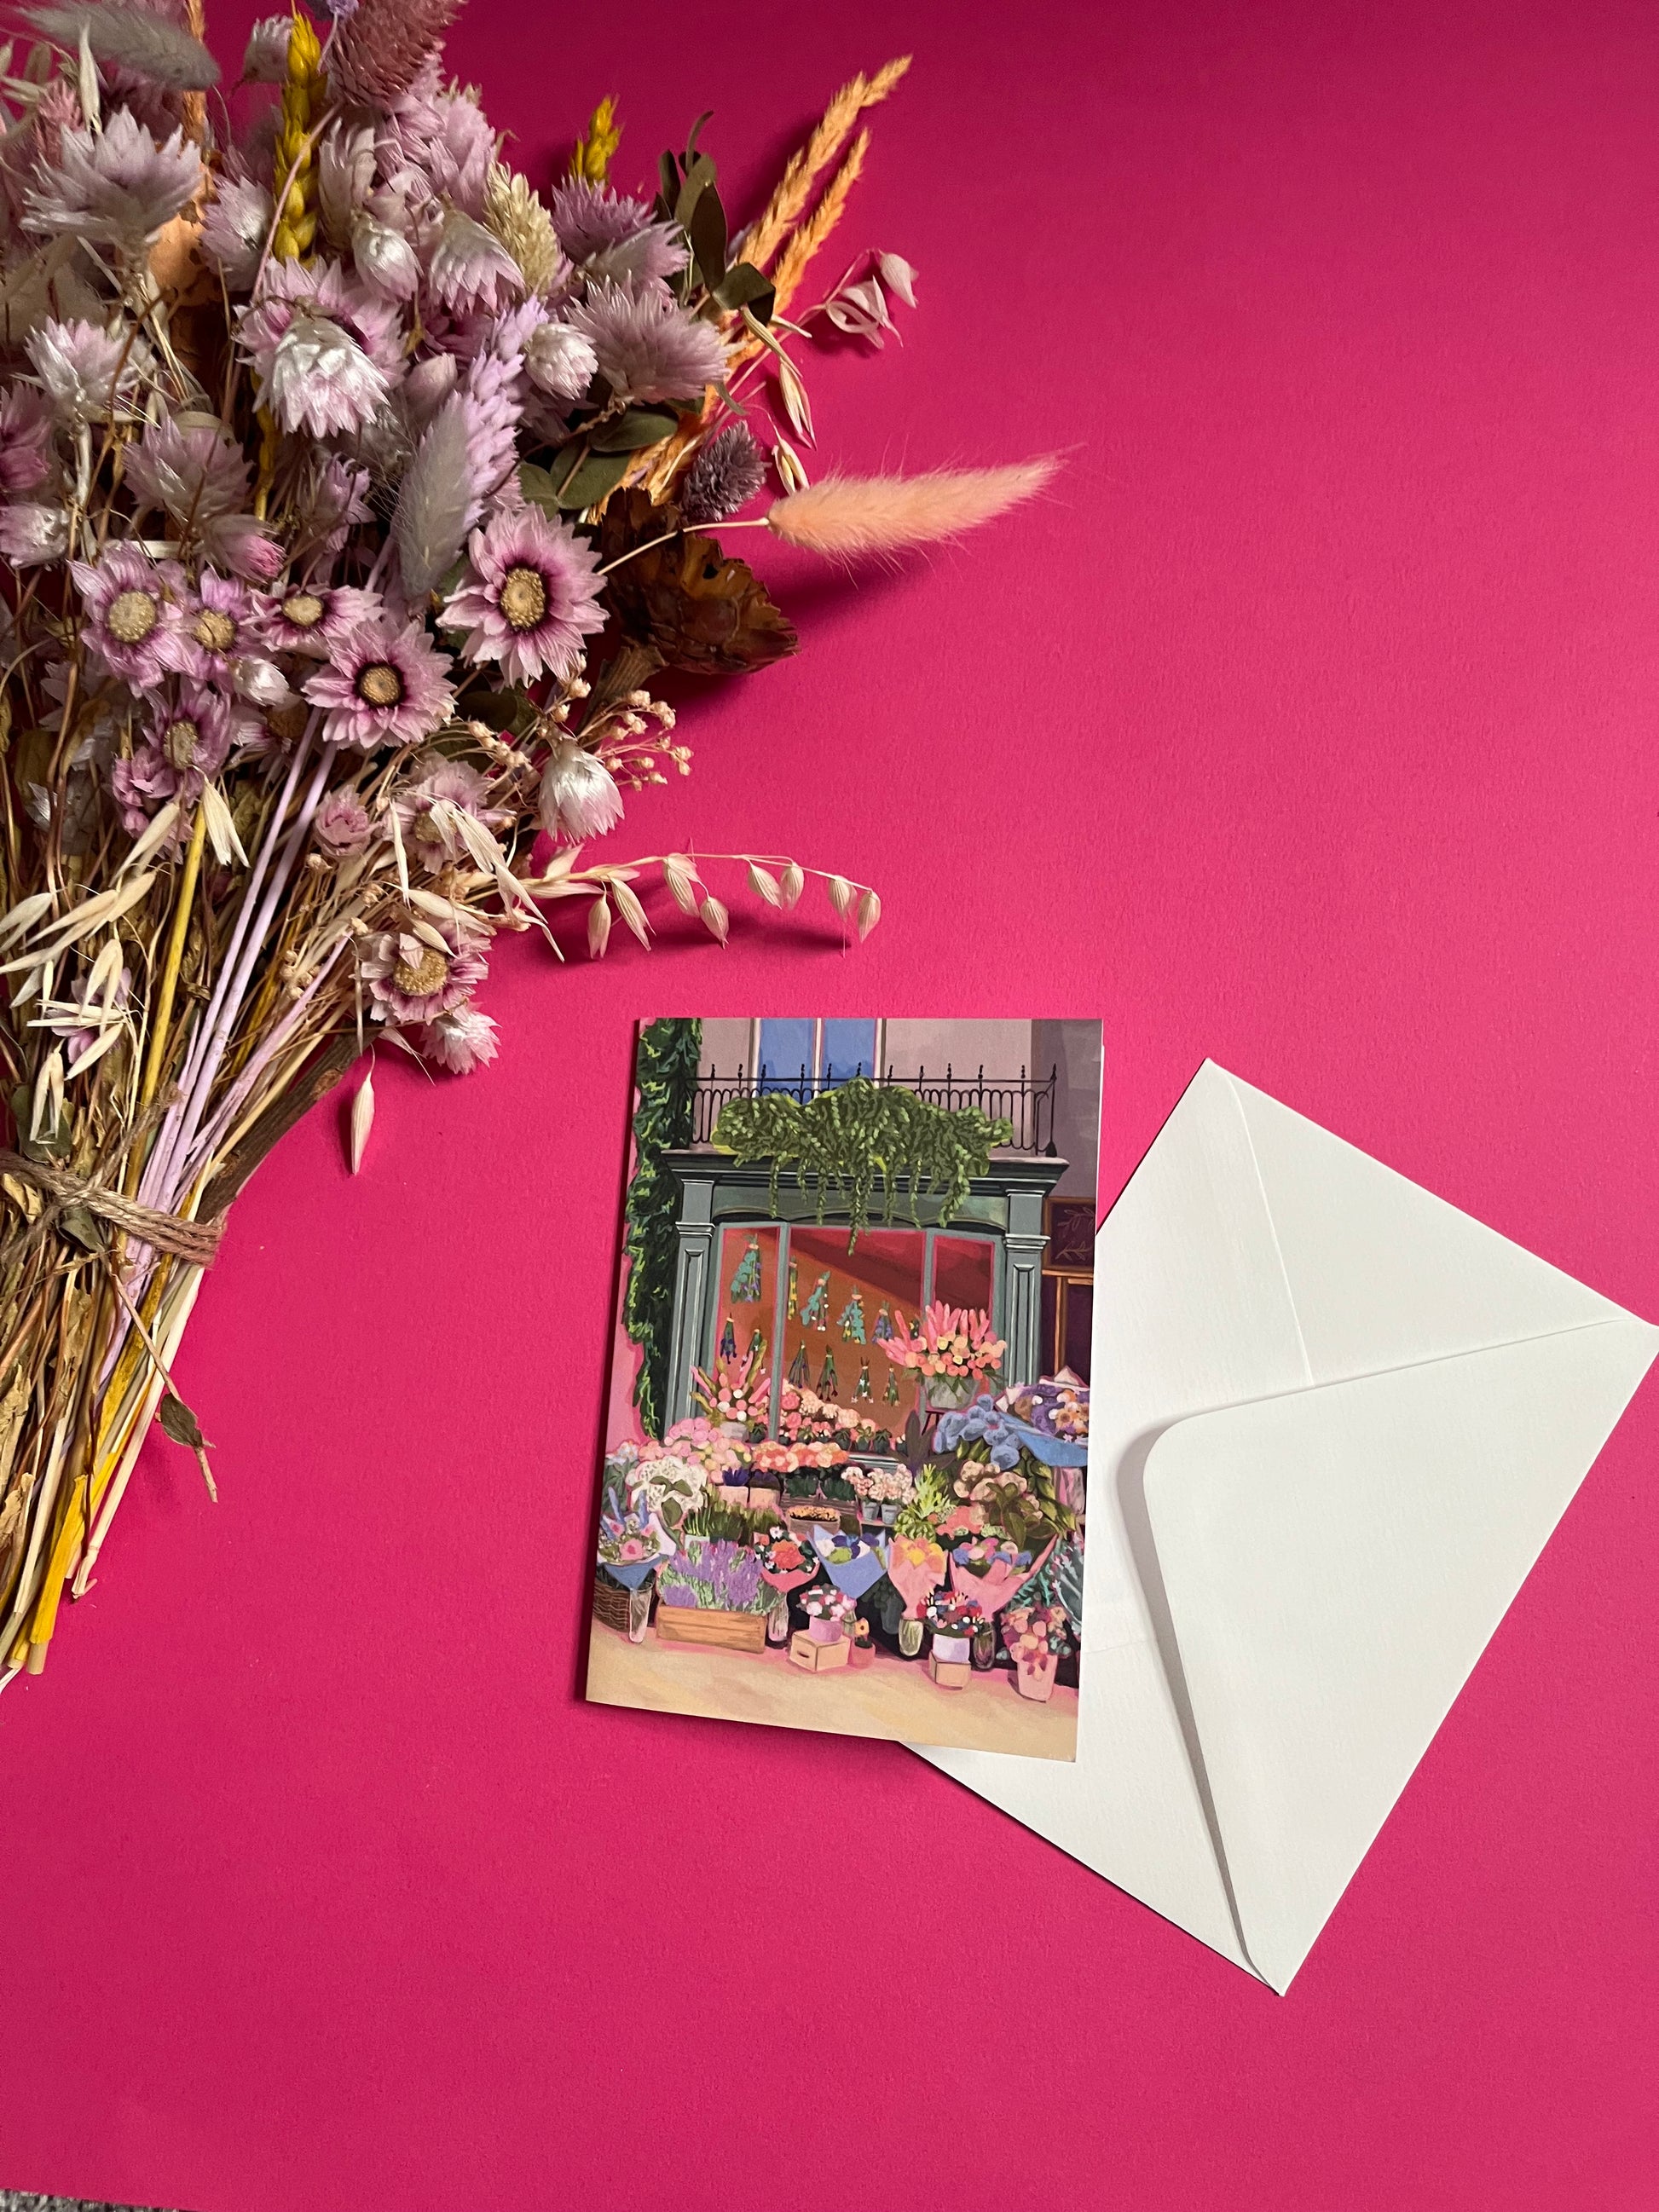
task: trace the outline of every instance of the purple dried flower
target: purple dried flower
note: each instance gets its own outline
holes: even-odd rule
[[[140,252],[193,198],[202,180],[198,150],[177,131],[161,144],[126,107],[116,107],[100,132],[65,131],[56,164],[39,171],[35,185],[27,195],[25,227],[40,232],[76,235],[84,241]]]
[[[553,186],[550,210],[555,232],[564,252],[574,263],[585,264],[635,240],[650,229],[666,229],[666,226],[653,224],[649,204],[619,194],[609,187],[574,177]],[[685,257],[682,247],[678,266],[684,267]]]
[[[466,859],[467,847],[447,811],[450,807],[471,816],[494,831],[503,828],[513,819],[509,811],[484,804],[487,785],[484,776],[464,763],[447,760],[441,755],[428,755],[413,763],[413,780],[401,788],[392,802],[407,855],[418,860],[434,875]],[[441,801],[447,810],[441,815],[434,811]]]
[[[258,602],[256,608],[257,633],[267,651],[302,653],[325,659],[350,629],[380,618],[384,604],[380,592],[350,586],[328,587],[301,583]]]
[[[335,859],[343,859],[366,848],[373,829],[369,816],[355,792],[340,787],[328,793],[319,806],[313,821],[313,834],[322,852]]]
[[[183,574],[174,564],[157,564],[130,544],[118,541],[109,544],[95,563],[72,562],[70,570],[82,600],[82,638],[118,678],[141,694],[158,688],[167,661],[171,632],[179,626],[180,601],[188,594]]]
[[[197,592],[182,598],[177,628],[167,633],[160,650],[167,665],[198,681],[228,684],[233,663],[247,652],[253,638],[252,596],[245,584],[204,570],[199,578]]]
[[[0,489],[9,495],[35,489],[47,477],[50,465],[48,456],[52,424],[51,410],[41,393],[25,385],[13,385],[0,394]]]
[[[702,526],[719,523],[740,510],[761,489],[765,480],[766,460],[746,424],[738,421],[719,434],[698,452],[678,490],[676,501],[685,522]]]
[[[459,9],[459,0],[362,0],[348,18],[339,22],[330,46],[328,68],[331,88],[349,103],[389,111],[410,90],[434,52]]]
[[[431,1023],[462,1006],[487,973],[487,963],[453,927],[425,924],[430,936],[416,934],[414,928],[374,933],[359,940],[359,971],[370,989],[372,1019],[398,1024]],[[444,939],[443,950],[430,941],[431,935]]]
[[[223,178],[204,212],[199,243],[205,258],[219,270],[230,291],[247,290],[255,279],[272,222],[273,204],[270,191],[250,179]]]
[[[62,559],[68,549],[69,535],[68,513],[60,506],[15,501],[0,507],[0,557],[18,568],[36,566]]]
[[[463,1076],[494,1060],[498,1054],[497,1026],[494,1020],[467,1001],[428,1024],[416,1041],[422,1054],[447,1071]]]
[[[495,234],[457,207],[443,215],[428,253],[428,283],[435,301],[453,311],[483,307],[494,312],[523,292],[523,276],[515,259]]]
[[[542,826],[549,834],[578,842],[608,832],[623,818],[623,806],[616,780],[604,762],[571,739],[556,744],[544,767],[539,788],[539,812]]]
[[[348,631],[332,648],[330,664],[305,683],[304,696],[327,710],[322,732],[325,743],[352,745],[368,753],[384,744],[410,744],[430,734],[447,718],[455,697],[445,676],[450,663],[435,651],[422,625],[413,622],[398,632],[386,623],[366,623]]]
[[[153,362],[149,348],[135,332],[118,328],[111,331],[86,320],[60,321],[47,319],[31,331],[25,343],[27,355],[58,419],[72,428],[109,418],[112,410],[125,411]]]
[[[598,556],[566,521],[550,519],[534,506],[499,514],[469,541],[469,574],[445,605],[445,626],[469,629],[461,653],[469,662],[497,661],[511,684],[528,684],[544,672],[566,679],[580,667],[584,639],[604,629],[605,617],[596,584]]]
[[[692,400],[724,375],[726,350],[714,327],[686,313],[665,287],[654,285],[640,289],[601,283],[592,289],[585,301],[568,310],[568,323],[592,344],[599,371],[617,397],[629,401]]]
[[[596,353],[588,339],[563,322],[548,321],[532,332],[524,349],[525,368],[533,386],[556,400],[571,403],[580,400],[586,391],[598,366]]]

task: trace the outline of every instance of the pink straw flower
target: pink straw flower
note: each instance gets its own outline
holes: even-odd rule
[[[304,696],[326,711],[322,733],[325,742],[369,751],[385,744],[409,745],[432,733],[447,718],[454,699],[453,687],[445,679],[449,662],[434,649],[422,625],[413,622],[398,632],[385,623],[370,622],[349,629],[334,647],[330,663],[303,686]]]
[[[355,792],[345,788],[335,788],[324,798],[313,817],[313,833],[318,846],[331,857],[342,860],[366,848],[373,831],[369,815]]]
[[[425,935],[417,935],[412,928],[373,933],[359,941],[359,969],[370,991],[372,1018],[397,1026],[432,1023],[463,1006],[473,989],[487,975],[487,964],[482,956],[462,940],[457,930],[427,924]],[[434,936],[445,939],[441,948],[431,941]]]
[[[267,651],[301,653],[316,658],[325,658],[350,629],[381,619],[385,603],[378,592],[349,586],[325,587],[301,582],[256,602],[256,633]]]
[[[70,568],[83,603],[82,639],[134,691],[147,692],[158,688],[170,653],[170,638],[179,622],[179,604],[186,592],[182,572],[172,564],[159,565],[130,544],[118,541],[109,545],[95,563],[72,562]]]
[[[497,1026],[494,1019],[467,1002],[429,1023],[416,1041],[423,1054],[449,1072],[461,1076],[494,1060],[498,1054]]]
[[[574,673],[580,665],[584,639],[604,629],[605,617],[597,589],[598,556],[568,524],[530,505],[497,515],[469,541],[469,575],[445,605],[445,626],[470,628],[461,653],[469,661],[499,661],[508,681],[526,684],[545,672],[562,679]]]

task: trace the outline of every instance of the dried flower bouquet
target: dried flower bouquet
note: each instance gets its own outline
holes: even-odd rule
[[[896,257],[862,255],[823,302],[787,313],[865,158],[860,116],[897,83],[902,62],[844,88],[754,223],[731,240],[712,161],[695,143],[663,159],[653,201],[611,188],[616,119],[604,102],[547,200],[507,166],[474,92],[445,82],[440,44],[458,0],[337,0],[322,33],[301,10],[257,25],[234,94],[222,94],[196,0],[27,9],[36,44],[0,56],[0,555],[4,555],[0,1038],[13,1132],[0,1169],[0,1674],[42,1665],[64,1589],[82,1593],[153,1416],[208,1468],[203,1437],[168,1372],[228,1205],[270,1146],[375,1042],[458,1074],[495,1057],[495,1027],[477,997],[496,932],[550,929],[549,902],[584,901],[589,954],[604,954],[614,915],[647,942],[646,873],[723,941],[730,918],[701,857],[596,861],[581,848],[620,823],[626,793],[688,767],[657,672],[743,673],[795,650],[795,634],[751,570],[707,533],[779,483],[757,527],[830,555],[889,549],[961,528],[1036,487],[1043,468],[809,485],[799,449],[813,442],[799,349],[823,325],[880,343],[915,276]],[[810,873],[785,855],[723,855],[768,906],[792,908]],[[823,875],[833,908],[863,936],[880,913],[872,888]],[[374,1114],[366,1079],[351,1116],[355,1168]]]

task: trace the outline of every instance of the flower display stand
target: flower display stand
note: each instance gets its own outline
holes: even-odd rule
[[[927,1662],[929,1674],[935,1685],[942,1689],[959,1690],[965,1687],[971,1679],[972,1672],[971,1665],[965,1662],[941,1660],[936,1653],[929,1653]]]
[[[758,1653],[764,1649],[767,1615],[763,1613],[680,1607],[659,1601],[656,1615],[656,1632],[659,1642]]]
[[[817,1643],[805,1631],[798,1631],[791,1638],[789,1650],[790,1662],[809,1671],[823,1673],[849,1666],[853,1647],[845,1636],[830,1644]]]

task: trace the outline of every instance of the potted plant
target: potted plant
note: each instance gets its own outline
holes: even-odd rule
[[[938,1409],[958,1408],[969,1402],[999,1369],[1006,1349],[1006,1341],[994,1336],[988,1312],[953,1308],[938,1302],[926,1308],[915,1333],[897,1334],[884,1347],[891,1364],[916,1371],[921,1376],[928,1405]]]
[[[728,1540],[692,1537],[658,1569],[657,1638],[665,1643],[720,1647],[757,1652],[764,1647],[767,1616],[776,1594],[763,1577],[760,1556],[753,1547]]]
[[[1051,1696],[1060,1661],[1071,1648],[1071,1626],[1064,1608],[1057,1603],[1009,1606],[1003,1613],[1001,1626],[1002,1639],[1014,1662],[1015,1687],[1020,1695],[1034,1701],[1047,1702]]]
[[[927,1600],[923,1609],[923,1620],[933,1632],[932,1650],[934,1660],[940,1665],[969,1665],[971,1638],[983,1618],[975,1602],[957,1592],[937,1589]]]
[[[855,1612],[854,1600],[831,1584],[817,1584],[807,1590],[800,1602],[807,1620],[807,1632],[813,1643],[828,1645],[840,1643]]]

